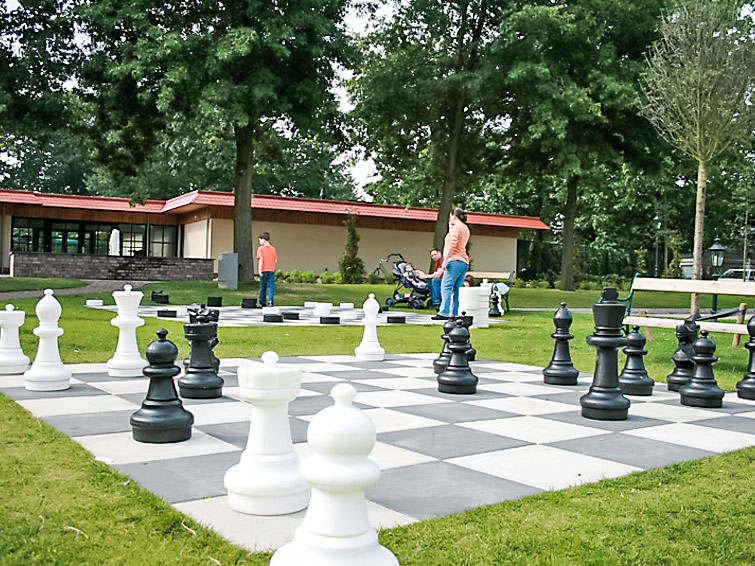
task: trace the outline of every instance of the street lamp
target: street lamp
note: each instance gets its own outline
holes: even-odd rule
[[[717,280],[720,275],[719,271],[724,262],[724,253],[727,248],[723,245],[722,245],[718,236],[716,236],[712,245],[708,248],[710,253],[711,265],[713,269],[712,274],[713,279]],[[714,314],[717,310],[717,303],[718,297],[715,293],[712,297],[712,303],[711,310]]]

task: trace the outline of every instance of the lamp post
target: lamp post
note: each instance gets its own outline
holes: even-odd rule
[[[713,243],[709,248],[712,270],[712,276],[714,280],[718,280],[720,274],[719,270],[723,264],[726,246],[722,245],[718,236],[716,236]],[[717,302],[718,296],[714,294],[712,297],[712,305],[711,310],[714,314],[717,310]]]

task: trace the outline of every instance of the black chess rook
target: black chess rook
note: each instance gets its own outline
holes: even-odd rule
[[[191,346],[189,362],[184,375],[178,381],[180,395],[185,398],[218,398],[222,396],[222,389],[224,381],[218,374],[219,363],[213,352],[213,348],[216,343],[218,323],[217,322],[218,312],[214,310],[205,308],[203,304],[199,309],[190,309],[190,322],[184,325],[184,333]]]

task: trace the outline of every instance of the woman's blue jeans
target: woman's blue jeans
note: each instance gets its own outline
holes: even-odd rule
[[[438,314],[444,316],[458,316],[459,292],[459,288],[463,285],[464,277],[468,269],[469,265],[461,260],[456,260],[447,263],[441,282],[441,305]],[[451,312],[451,301],[453,304],[453,311]]]

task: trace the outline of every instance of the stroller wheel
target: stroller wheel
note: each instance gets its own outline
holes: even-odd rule
[[[424,308],[424,304],[422,300],[414,298],[410,303],[410,306],[412,309],[419,310]]]
[[[391,299],[390,297],[385,300],[385,305],[389,307],[391,307],[394,305],[394,301],[392,297]]]

